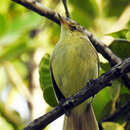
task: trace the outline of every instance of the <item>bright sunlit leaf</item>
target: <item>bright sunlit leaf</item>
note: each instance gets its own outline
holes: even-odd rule
[[[121,124],[110,122],[105,122],[103,123],[102,124],[103,130],[126,130],[122,127],[124,126],[119,125]]]

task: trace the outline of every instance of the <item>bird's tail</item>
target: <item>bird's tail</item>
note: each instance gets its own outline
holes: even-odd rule
[[[94,114],[93,109],[90,103],[87,107],[86,111],[84,113],[80,114],[80,116],[75,113],[76,112],[70,112],[72,113],[68,116],[65,116],[64,124],[63,129],[64,130],[99,130],[97,122]]]

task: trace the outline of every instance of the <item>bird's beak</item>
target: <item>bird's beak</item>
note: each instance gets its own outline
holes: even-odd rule
[[[66,19],[58,14],[59,19],[61,24],[68,25],[68,23]]]

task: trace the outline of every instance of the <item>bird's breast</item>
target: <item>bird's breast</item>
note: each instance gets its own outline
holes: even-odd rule
[[[89,80],[92,79],[96,78],[98,75],[98,58],[95,50],[92,46],[91,43],[86,43],[82,42],[77,44],[76,43],[70,44],[64,44],[58,43],[55,48],[52,55],[51,60],[51,65],[54,77],[58,87],[59,87],[60,90],[66,98],[71,96],[77,92],[83,87],[84,87]]]

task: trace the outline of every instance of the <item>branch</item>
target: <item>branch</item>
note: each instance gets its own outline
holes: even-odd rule
[[[122,59],[117,56],[112,52],[110,48],[109,48],[100,40],[95,36],[86,30],[85,31],[86,33],[89,38],[89,39],[92,43],[98,52],[100,53],[110,62],[111,66],[113,66],[117,64],[122,62]],[[126,87],[130,90],[130,75],[128,74],[124,74],[126,75],[121,76],[121,78],[123,81]]]
[[[67,6],[67,0],[62,0],[65,10],[66,17],[70,18],[69,12]]]
[[[67,111],[69,111],[73,108],[80,104],[84,101],[88,99],[90,97],[94,95],[104,88],[111,83],[109,82],[123,75],[128,72],[130,72],[130,56],[129,58],[123,61],[122,63],[118,64],[110,69],[110,70],[106,72],[102,75],[96,79],[91,81],[87,83],[85,87],[80,90],[82,91],[80,91],[73,96],[67,99],[61,104],[56,107],[51,111],[43,116],[40,117],[32,121],[28,126],[23,129],[25,130],[34,130],[36,129],[41,130],[47,126],[50,123],[62,115]]]
[[[38,2],[37,2],[33,0],[11,0],[13,1],[24,6],[25,7],[43,16],[44,16],[49,19],[60,25],[60,21],[56,12],[46,7]],[[95,47],[97,51],[103,55],[111,64],[113,66],[117,64],[122,62],[122,59],[121,59],[114,54],[104,43],[91,33],[87,31],[89,30],[85,30],[85,32],[88,37],[92,43]],[[125,85],[129,90],[130,88],[130,75],[126,74],[122,76],[121,77]]]
[[[11,0],[27,8],[28,9],[29,9],[41,15],[42,16],[44,16],[49,19],[53,21],[58,24],[60,24],[60,22],[58,18],[57,13],[50,9],[46,7],[40,3],[34,0]]]

